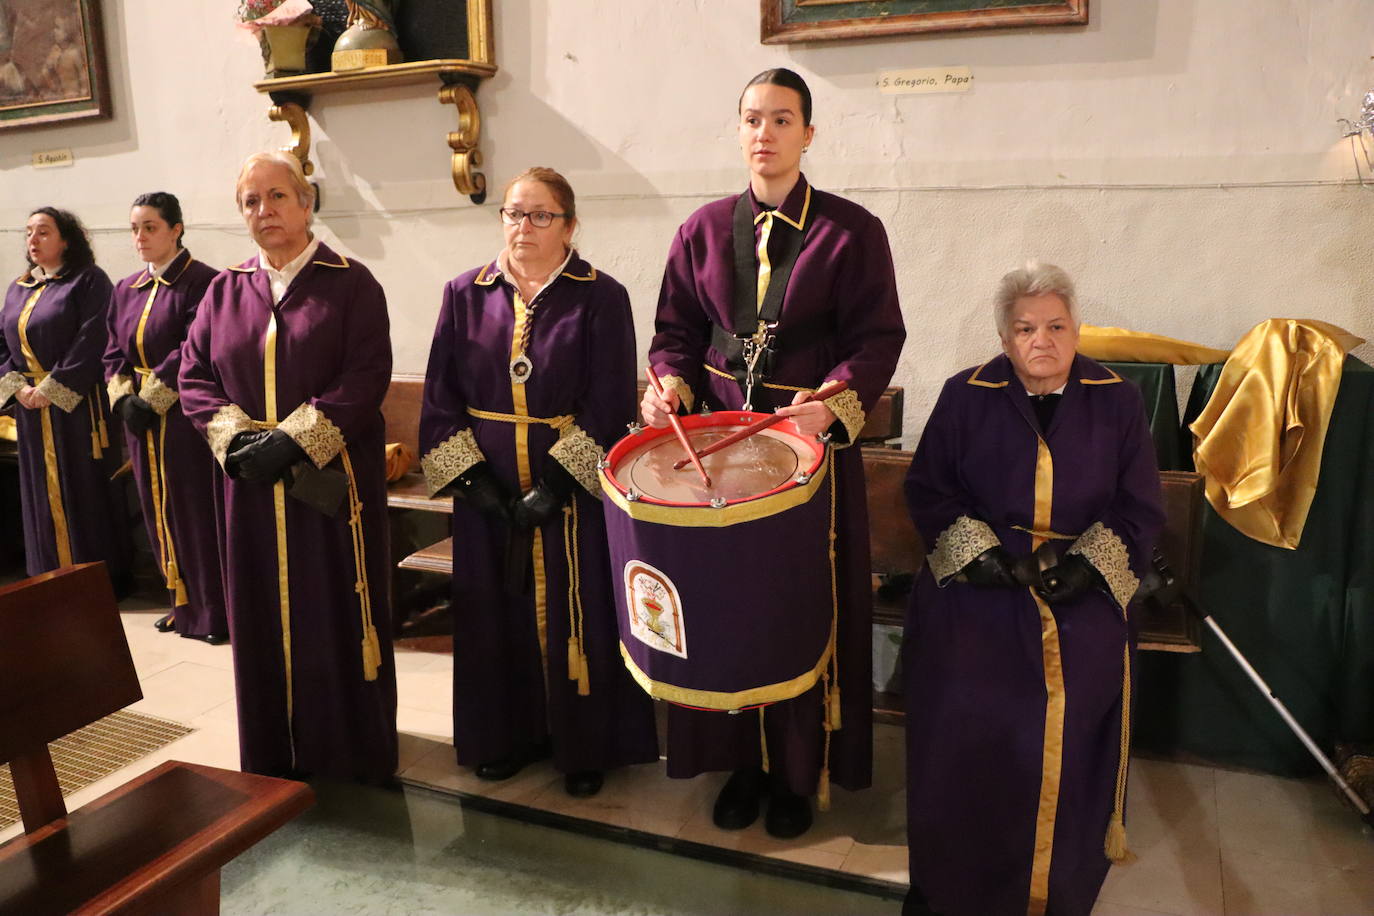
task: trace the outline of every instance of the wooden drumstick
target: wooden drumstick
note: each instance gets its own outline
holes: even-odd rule
[[[704,457],[736,443],[780,422],[788,417],[776,413],[759,422],[739,430],[706,446],[697,453],[697,457]],[[842,380],[832,380],[816,391],[809,394],[797,404],[826,399],[849,389],[846,381]],[[680,470],[688,463],[687,458],[674,463],[674,470]]]
[[[705,470],[698,454],[694,449],[678,417],[673,413],[668,413],[668,420],[677,438],[684,449],[688,457],[675,464],[675,469],[684,466],[689,462],[695,465],[707,488],[712,487],[712,480]],[[649,383],[659,397],[665,401],[668,400],[661,382],[651,367],[645,367],[645,375]]]

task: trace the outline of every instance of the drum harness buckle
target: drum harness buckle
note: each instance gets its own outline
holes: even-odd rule
[[[743,360],[746,372],[743,411],[753,412],[752,398],[754,387],[767,372],[768,365],[774,352],[773,344],[775,340],[774,330],[778,323],[759,321],[757,330],[752,337],[741,339]],[[762,360],[764,365],[762,371],[759,364]]]

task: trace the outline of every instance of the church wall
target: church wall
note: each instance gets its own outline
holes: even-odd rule
[[[494,0],[497,76],[481,86],[482,151],[493,200],[478,208],[452,189],[445,134],[456,126],[453,108],[435,101],[436,86],[324,94],[313,105],[314,158],[324,202],[315,226],[323,239],[371,267],[390,297],[397,371],[422,372],[444,281],[494,256],[502,243],[495,200],[508,178],[531,164],[563,170],[579,193],[580,247],[588,259],[626,284],[633,300],[641,354],[647,348],[663,259],[676,226],[700,204],[743,188],[747,177],[735,138],[735,105],[743,83],[759,69],[780,65],[798,69],[814,88],[817,137],[803,164],[813,185],[854,198],[880,216],[888,228],[910,337],[894,383],[907,387],[907,446],[911,448],[944,377],[996,351],[989,301],[998,277],[1030,256],[1057,262],[1078,280],[1085,319],[1229,347],[1256,322],[1272,316],[1318,317],[1374,338],[1374,189],[1361,187],[1335,120],[1357,115],[1362,94],[1374,84],[1367,11],[1358,0],[1094,0],[1088,27],[898,37],[873,41],[762,46],[755,0]],[[267,121],[268,99],[251,88],[262,72],[256,44],[233,28],[231,0],[104,0],[115,117],[110,122],[0,133],[0,275],[13,278],[22,268],[22,225],[30,208],[50,203],[75,209],[92,229],[99,261],[116,278],[137,269],[125,227],[128,203],[140,192],[165,188],[182,197],[194,255],[216,266],[240,262],[254,250],[233,207],[232,184],[243,155],[287,142],[287,128]],[[880,70],[949,65],[971,66],[976,82],[967,94],[886,96],[873,87]],[[70,147],[74,167],[34,170],[32,152]]]

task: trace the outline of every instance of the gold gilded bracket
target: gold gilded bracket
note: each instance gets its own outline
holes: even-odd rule
[[[452,151],[451,173],[455,188],[461,193],[469,196],[475,204],[482,204],[486,198],[486,179],[484,174],[475,170],[483,164],[481,154],[477,147],[480,137],[481,117],[474,93],[465,85],[456,83],[443,86],[437,95],[441,104],[452,104],[457,108],[458,130],[447,133],[447,142]]]
[[[300,161],[305,176],[313,175],[314,166],[309,157],[311,140],[311,132],[306,112],[302,106],[294,102],[284,102],[272,107],[268,113],[269,120],[286,123],[292,129],[291,144],[281,147],[281,151],[293,155]]]

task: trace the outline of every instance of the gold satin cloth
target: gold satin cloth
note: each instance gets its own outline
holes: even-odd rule
[[[0,440],[4,440],[17,442],[17,430],[15,418],[10,417],[0,417]]]
[[[1268,319],[1250,330],[1230,352],[1182,340],[1117,328],[1082,325],[1078,352],[1098,360],[1195,365],[1226,362],[1205,409],[1189,427],[1193,435],[1195,468],[1204,475],[1206,498],[1220,516],[1247,537],[1272,546],[1296,550],[1315,494],[1327,430],[1341,379],[1345,354],[1365,341],[1337,326],[1314,319]]]
[[[1164,336],[1112,327],[1099,327],[1083,323],[1080,329],[1080,338],[1077,352],[1099,361],[1163,363],[1177,365],[1200,365],[1224,362],[1230,354],[1226,351]]]
[[[1297,549],[1315,492],[1328,425],[1339,387],[1346,353],[1365,341],[1332,324],[1312,319],[1268,319],[1243,336],[1227,360],[1213,394],[1199,417],[1191,424],[1196,469],[1204,475],[1207,500],[1228,523],[1252,539],[1280,548]]]

